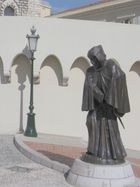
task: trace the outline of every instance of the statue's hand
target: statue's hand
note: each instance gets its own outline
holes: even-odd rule
[[[115,114],[120,117],[123,117],[125,115],[121,113],[116,110],[118,109],[115,109]]]

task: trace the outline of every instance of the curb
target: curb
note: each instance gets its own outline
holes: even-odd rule
[[[56,161],[54,161],[45,156],[40,153],[37,152],[30,148],[25,144],[23,142],[23,135],[21,134],[16,134],[14,137],[14,143],[17,149],[25,156],[35,162],[47,167],[55,170],[65,174],[66,173],[70,170],[70,167],[66,165]]]

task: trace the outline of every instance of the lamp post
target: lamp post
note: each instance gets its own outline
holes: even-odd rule
[[[35,58],[34,57],[34,53],[36,50],[37,46],[37,42],[39,38],[39,37],[40,36],[35,34],[36,30],[34,26],[31,29],[31,35],[27,35],[26,37],[28,40],[28,42],[29,50],[31,54],[30,62],[31,60],[31,74],[30,91],[30,98],[29,113],[26,115],[28,115],[27,124],[26,131],[25,129],[24,135],[30,137],[37,137],[37,134],[35,126],[35,113],[33,113],[34,108],[33,101],[33,76],[34,62]]]

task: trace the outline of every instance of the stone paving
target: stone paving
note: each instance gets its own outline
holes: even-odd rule
[[[0,187],[70,187],[70,185],[65,181],[64,174],[66,172],[69,170],[75,158],[79,157],[86,149],[86,142],[84,142],[79,138],[69,137],[65,137],[54,135],[50,135],[44,134],[46,135],[39,134],[38,138],[32,138],[26,137],[20,134],[19,134],[14,137],[15,144],[23,154],[28,157],[23,156],[16,148],[13,143],[13,136],[0,136],[1,145],[0,146]],[[130,161],[133,167],[135,175],[140,178],[140,153],[135,151],[128,151],[131,153],[127,159]],[[135,185],[138,187],[140,185]],[[34,162],[30,160],[36,161]]]
[[[54,160],[67,165],[70,167],[71,167],[74,161],[74,159],[79,157],[82,153],[86,151],[86,142],[83,142],[79,139],[76,140],[76,138],[65,137],[49,135],[40,135],[38,138],[34,139],[35,138],[29,139],[31,138],[26,138],[24,139],[24,143],[32,149],[44,155],[52,160]],[[129,151],[127,159],[128,160],[131,162],[135,176],[139,178],[140,178],[140,155],[139,151],[136,155],[135,151]],[[72,141],[69,140],[71,139]]]
[[[46,167],[42,166],[39,164],[35,163],[21,154],[16,148],[13,143],[13,136],[10,136],[0,135],[0,187],[71,187],[66,182],[62,173],[56,171]]]
[[[29,146],[31,148],[51,159],[54,160],[58,161],[71,167],[76,157],[77,159],[82,153],[86,151],[86,149],[79,147],[71,147],[61,146],[56,144],[38,143],[33,142],[25,141],[25,144]],[[140,178],[140,159],[127,157],[127,161],[128,159],[132,164],[133,169],[136,177]]]
[[[7,135],[0,135],[0,167],[3,168],[1,167],[6,167],[19,164],[26,163],[32,163],[32,161],[27,158],[20,153],[15,147],[13,143],[13,136],[9,135],[5,136]]]

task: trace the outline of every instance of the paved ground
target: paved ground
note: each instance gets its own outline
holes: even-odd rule
[[[64,178],[64,172],[67,171],[72,164],[75,158],[80,156],[86,149],[86,142],[84,142],[79,138],[64,137],[60,136],[48,135],[40,135],[36,138],[32,138],[26,137],[22,135],[16,135],[20,140],[22,146],[28,149],[23,149],[23,153],[25,152],[26,154],[37,161],[43,165],[41,165],[36,163],[32,161],[19,152],[16,148],[13,143],[13,136],[7,136],[1,135],[0,138],[0,187],[71,187],[66,182]],[[132,164],[136,176],[140,178],[140,152],[130,151],[129,149],[129,156],[128,158]],[[45,164],[50,166],[50,168],[44,166]],[[41,155],[41,157],[37,156]],[[49,168],[55,169],[53,170]]]
[[[71,167],[75,158],[79,157],[82,153],[86,151],[86,146],[87,148],[86,142],[83,142],[80,138],[62,137],[63,136],[46,135],[40,134],[38,138],[28,138],[24,137],[23,142],[32,149],[44,155],[52,160],[54,160],[67,165],[70,167]],[[128,159],[131,163],[136,177],[140,178],[140,152],[135,151],[131,150],[127,150],[128,154],[127,161]]]
[[[40,164],[35,163],[21,154],[16,148],[13,143],[13,136],[7,136],[1,135],[0,138],[0,187],[71,187],[66,182],[64,178],[62,173],[56,171],[40,165]]]

